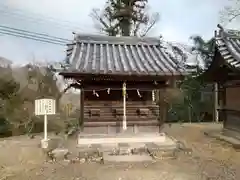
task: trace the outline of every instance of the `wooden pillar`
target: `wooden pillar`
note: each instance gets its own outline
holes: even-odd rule
[[[84,89],[82,89],[84,88],[80,89],[80,114],[79,121],[79,125],[81,128],[82,129],[84,125]]]
[[[163,118],[163,122],[164,124],[167,120],[168,114],[168,105],[169,105],[167,101],[167,95],[168,97],[167,93],[167,89],[165,88],[163,89],[162,90],[162,95],[163,93],[162,97],[162,101],[163,111],[163,115],[162,120]]]
[[[214,120],[217,124],[219,121],[219,115],[218,108],[219,110],[218,95],[218,91],[219,87],[218,89],[218,83],[214,83]]]
[[[161,126],[162,122],[161,113],[161,107],[162,109],[161,104],[161,100],[160,102],[161,94],[160,90],[159,88],[156,92],[157,94],[157,98],[156,98],[158,105],[158,116],[159,130],[159,134],[161,131]]]
[[[158,117],[159,123],[159,132],[161,132],[161,130],[163,126],[163,125],[166,121],[167,117],[167,109],[165,99],[165,89],[158,89],[158,98],[159,114],[159,119]]]
[[[126,84],[124,81],[122,89],[123,93],[123,130],[126,130],[127,129],[126,114]]]
[[[219,97],[220,95],[219,104],[220,107],[219,108],[221,111],[221,116],[218,118],[223,121],[223,125],[225,128],[226,118],[227,118],[226,115],[226,111],[224,110],[226,107],[225,108],[226,104],[226,86],[224,84],[226,83],[222,82],[221,83],[220,85],[219,83]]]

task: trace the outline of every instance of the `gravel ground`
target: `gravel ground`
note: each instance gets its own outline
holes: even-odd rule
[[[179,153],[176,159],[165,159],[150,163],[135,163],[101,164],[92,162],[86,163],[70,163],[62,161],[51,163],[44,162],[44,158],[42,153],[38,147],[39,138],[32,139],[22,136],[7,139],[0,141],[0,180],[84,180],[142,180],[199,180],[236,180],[240,179],[240,157],[239,153],[232,149],[230,145],[207,137],[203,135],[203,130],[208,129],[219,128],[219,125],[205,124],[198,125],[178,125],[166,126],[163,130],[178,140],[182,141],[187,147],[192,148],[193,151],[190,155],[183,152]],[[75,140],[68,143],[68,146],[71,150],[76,142]]]

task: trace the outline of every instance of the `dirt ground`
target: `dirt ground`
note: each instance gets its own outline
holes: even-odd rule
[[[177,159],[165,159],[150,163],[122,163],[116,164],[82,163],[69,163],[62,161],[51,163],[44,162],[43,155],[38,146],[40,138],[30,139],[25,136],[14,137],[6,139],[0,140],[0,180],[221,180],[234,180],[240,179],[240,152],[236,152],[231,146],[226,143],[204,136],[203,132],[204,130],[220,128],[220,125],[209,124],[191,125],[187,124],[185,125],[172,125],[170,128],[167,124],[163,131],[172,136],[178,140],[182,141],[185,145],[193,150],[192,154],[179,153]],[[72,149],[75,142],[69,143],[69,148]]]

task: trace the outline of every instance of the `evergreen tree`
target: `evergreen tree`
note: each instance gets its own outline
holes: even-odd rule
[[[196,61],[196,65],[185,65],[185,67],[190,73],[189,75],[185,76],[184,80],[181,82],[179,87],[182,93],[182,98],[177,100],[171,104],[170,112],[170,116],[173,121],[179,121],[196,122],[203,121],[207,113],[212,113],[211,109],[213,108],[213,95],[208,87],[212,90],[212,86],[207,84],[201,76],[203,72],[207,69],[211,62],[214,55],[214,38],[207,41],[203,40],[202,36],[192,36],[191,38],[193,41],[194,45],[192,48],[192,52],[199,54],[202,60],[203,66],[199,65],[197,58]],[[202,98],[207,94],[211,95],[207,98]],[[209,91],[209,94],[204,92]],[[211,119],[206,119],[209,120]]]
[[[102,32],[103,32],[110,36],[114,36],[118,35],[125,36],[145,36],[156,23],[159,19],[159,14],[155,13],[151,15],[147,12],[147,6],[148,0],[108,0],[104,9],[101,11],[98,9],[93,9],[91,15]]]
[[[203,68],[206,69],[210,64],[213,58],[215,49],[215,43],[214,38],[209,39],[211,40],[206,41],[200,36],[193,36],[189,37],[193,40],[194,46],[192,47],[192,51],[198,53],[200,55],[202,62],[204,66]]]

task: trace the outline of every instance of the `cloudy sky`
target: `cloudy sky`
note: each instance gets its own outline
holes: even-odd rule
[[[23,29],[40,33],[46,33],[50,35],[70,39],[72,39],[72,31],[87,33],[98,33],[94,26],[91,18],[89,15],[92,9],[103,7],[106,0],[34,0],[0,0],[0,25]],[[161,18],[159,22],[149,34],[149,36],[156,36],[163,35],[164,39],[166,40],[185,43],[190,43],[189,38],[191,35],[198,34],[207,39],[214,35],[214,31],[219,21],[219,12],[228,2],[228,0],[203,0],[199,1],[193,0],[149,0],[149,4],[152,12],[158,12],[161,14]],[[63,46],[48,44],[0,34],[0,56],[7,58],[18,64],[34,60],[41,61],[59,61],[64,59],[65,55],[65,47]]]

